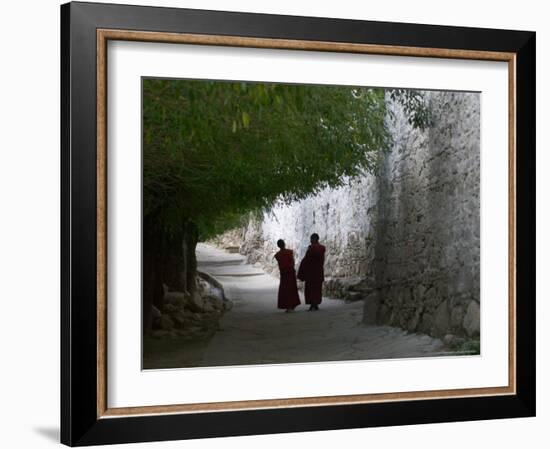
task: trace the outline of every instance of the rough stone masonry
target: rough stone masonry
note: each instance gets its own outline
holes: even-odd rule
[[[372,324],[388,324],[439,337],[448,335],[475,336],[479,334],[480,307],[479,303],[480,283],[480,95],[476,93],[430,92],[425,90],[424,96],[433,117],[433,124],[425,130],[414,129],[408,122],[402,106],[386,98],[388,110],[386,121],[393,137],[392,149],[384,156],[379,174],[367,174],[343,187],[335,189],[325,189],[316,195],[288,205],[278,205],[258,218],[251,217],[244,227],[221,236],[219,240],[240,245],[240,252],[248,256],[250,262],[261,264],[268,272],[277,273],[273,255],[277,250],[275,242],[282,237],[295,252],[297,261],[305,254],[311,233],[317,232],[327,249],[325,269],[327,279],[325,295],[352,300],[364,300],[364,322]]]

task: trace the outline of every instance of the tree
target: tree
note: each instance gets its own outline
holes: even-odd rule
[[[244,213],[268,207],[278,200],[289,202],[302,198],[323,188],[340,186],[345,178],[353,178],[363,172],[375,170],[380,152],[388,148],[390,137],[384,125],[386,111],[384,90],[360,87],[156,79],[144,79],[143,84],[143,175],[144,309],[155,303],[162,307],[162,282],[183,290],[193,291],[196,265],[195,248],[198,238],[205,238],[231,227]],[[146,310],[144,328],[148,328],[149,315]]]

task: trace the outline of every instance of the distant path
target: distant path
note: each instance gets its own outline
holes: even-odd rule
[[[225,314],[220,321],[220,330],[214,335],[205,351],[201,366],[210,366],[348,360],[436,356],[444,354],[445,348],[441,341],[426,335],[410,334],[403,330],[387,326],[369,326],[362,324],[363,301],[351,303],[324,298],[319,311],[309,312],[301,294],[302,304],[291,314],[276,308],[278,280],[259,269],[247,264],[244,256],[223,251],[202,243],[197,246],[198,268],[212,275],[224,285],[226,297],[234,302],[233,309]]]

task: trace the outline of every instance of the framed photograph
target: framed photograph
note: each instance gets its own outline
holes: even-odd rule
[[[61,144],[62,257],[61,302],[61,441],[71,446],[535,416],[535,36],[533,32],[72,2],[61,7]]]

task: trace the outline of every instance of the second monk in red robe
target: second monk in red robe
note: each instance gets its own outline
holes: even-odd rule
[[[311,243],[300,265],[298,273],[298,279],[305,281],[305,300],[306,304],[310,304],[310,310],[319,310],[318,306],[322,300],[322,285],[324,281],[324,266],[325,246],[319,244],[319,234],[313,233],[310,238]]]
[[[288,312],[292,311],[300,302],[297,285],[295,266],[293,251],[289,249],[285,249],[285,242],[282,240],[278,240],[277,245],[280,249],[274,256],[278,263],[280,272],[280,281],[278,293],[278,309],[284,309]]]

